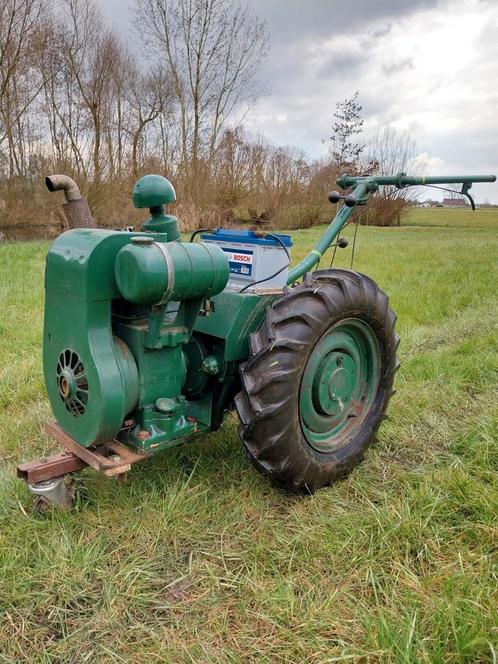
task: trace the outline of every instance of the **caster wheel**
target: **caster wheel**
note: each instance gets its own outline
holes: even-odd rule
[[[62,476],[56,478],[28,485],[29,489],[34,495],[34,508],[36,512],[44,513],[49,511],[54,508],[68,511],[73,509],[75,504],[76,486],[74,482]]]

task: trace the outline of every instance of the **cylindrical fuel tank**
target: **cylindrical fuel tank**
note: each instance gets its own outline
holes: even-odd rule
[[[131,302],[151,305],[172,300],[190,300],[215,295],[225,289],[229,276],[228,259],[222,249],[213,244],[172,242],[162,243],[146,236],[135,236],[131,242],[120,250],[115,260],[115,275],[118,288],[124,299]]]

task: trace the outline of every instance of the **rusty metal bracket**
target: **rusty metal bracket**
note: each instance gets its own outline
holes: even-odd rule
[[[17,466],[17,476],[28,483],[37,483],[78,471],[89,466],[109,477],[124,476],[130,469],[133,464],[149,459],[151,455],[143,452],[136,452],[116,441],[111,441],[88,448],[82,446],[64,432],[56,422],[50,422],[45,425],[45,432],[62,445],[66,449],[62,453],[28,462]]]
[[[81,470],[88,465],[83,460],[66,450],[62,453],[17,465],[17,476],[30,484],[41,482]]]

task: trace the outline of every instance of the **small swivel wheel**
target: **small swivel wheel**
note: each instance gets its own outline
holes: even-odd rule
[[[259,331],[250,336],[250,357],[241,367],[242,391],[236,396],[236,405],[241,422],[239,432],[250,459],[257,469],[283,488],[298,493],[310,493],[346,475],[361,459],[374,438],[393,393],[393,383],[398,364],[396,355],[399,339],[394,330],[396,317],[389,305],[387,296],[369,277],[351,271],[338,269],[317,271],[307,274],[303,282],[276,301],[268,310],[266,319]]]
[[[34,495],[34,507],[36,511],[43,513],[48,511],[53,508],[69,511],[74,508],[75,503],[76,487],[75,483],[64,476],[61,476],[51,479],[35,483],[28,484],[28,488]]]

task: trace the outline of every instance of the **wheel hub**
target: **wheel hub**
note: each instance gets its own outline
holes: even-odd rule
[[[341,352],[331,352],[320,364],[316,372],[313,383],[313,404],[316,410],[329,415],[339,414],[351,400],[357,377],[356,365],[350,356]]]
[[[64,400],[74,397],[76,387],[75,382],[74,375],[71,371],[63,370],[60,377],[59,384],[59,388],[61,396]]]
[[[348,443],[360,428],[371,407],[378,387],[380,370],[380,353],[376,338],[371,328],[360,319],[347,319],[332,326],[320,339],[310,355],[302,379],[300,391],[300,413],[302,430],[309,444],[318,451],[328,453],[338,449]]]
[[[78,355],[70,349],[66,349],[60,354],[57,365],[56,373],[59,395],[67,410],[76,417],[82,415],[86,410],[88,399],[88,383],[84,367]]]

